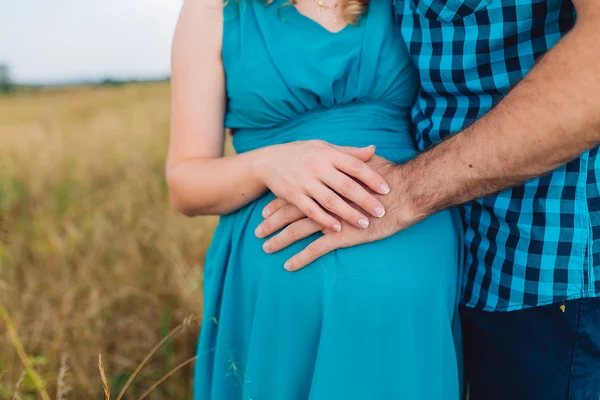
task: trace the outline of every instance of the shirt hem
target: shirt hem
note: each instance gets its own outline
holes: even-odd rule
[[[540,302],[535,305],[521,304],[513,305],[505,307],[487,307],[480,308],[475,305],[463,302],[460,302],[466,307],[472,309],[477,309],[486,312],[508,312],[522,310],[531,308],[544,306],[554,304],[559,304],[564,301],[600,297],[600,294],[594,293],[582,293],[564,297],[561,301],[551,300]]]

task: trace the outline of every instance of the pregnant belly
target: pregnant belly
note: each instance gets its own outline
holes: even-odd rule
[[[441,212],[406,230],[380,241],[338,250],[326,255],[300,271],[293,273],[284,270],[283,265],[287,259],[304,248],[321,234],[307,238],[275,254],[265,254],[262,249],[263,240],[255,237],[253,231],[262,220],[261,209],[274,198],[270,193],[236,213],[223,217],[207,259],[206,278],[209,282],[213,273],[224,268],[222,282],[234,282],[224,290],[231,290],[245,305],[273,302],[295,313],[308,312],[312,315],[315,308],[325,310],[326,304],[342,301],[351,301],[360,313],[368,312],[367,307],[384,307],[392,312],[405,307],[409,308],[436,299],[441,307],[453,307],[456,296],[460,247],[460,236],[457,230],[456,217],[451,211]]]

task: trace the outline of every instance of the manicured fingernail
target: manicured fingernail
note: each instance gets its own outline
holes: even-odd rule
[[[362,218],[358,221],[358,225],[362,228],[364,229],[368,227],[369,225],[369,221],[366,219]]]
[[[292,266],[291,261],[290,262],[289,260],[285,262],[284,267],[286,270],[290,271]]]
[[[268,208],[269,207],[265,207],[263,210],[262,214],[263,218],[268,218],[270,216],[270,212]]]
[[[383,184],[379,186],[380,193],[383,194],[388,194],[390,192],[390,188],[385,184]]]
[[[269,243],[268,241],[264,243],[262,247],[265,252],[269,252],[270,250],[270,241]]]
[[[374,147],[376,146],[372,144],[373,145],[366,146],[369,148]]]
[[[385,212],[384,207],[380,205],[376,205],[374,208],[374,212],[377,217],[381,217],[384,216]]]
[[[332,225],[332,230],[335,232],[340,232],[341,230],[341,225],[336,223]]]
[[[263,227],[259,226],[255,229],[255,234],[256,236],[260,236],[262,233],[262,228]]]

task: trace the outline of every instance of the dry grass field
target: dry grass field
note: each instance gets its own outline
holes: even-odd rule
[[[126,85],[121,87],[85,87],[0,97],[0,318],[0,399],[43,399],[36,388],[35,374],[25,372],[24,361],[36,371],[51,399],[97,399],[106,396],[97,364],[100,353],[109,390],[114,400],[137,366],[159,341],[188,317],[199,318],[202,311],[202,262],[216,222],[214,218],[187,219],[170,210],[163,172],[169,125],[169,90],[167,83]],[[199,322],[195,319],[165,341],[134,379],[123,398],[136,399],[171,370],[194,355]],[[146,398],[152,399],[185,399],[190,397],[192,363],[173,374]]]

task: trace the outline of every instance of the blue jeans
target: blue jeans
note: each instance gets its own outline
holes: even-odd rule
[[[471,400],[600,400],[600,298],[578,300],[510,312],[484,312],[461,306],[461,312],[464,340],[466,379]],[[564,304],[564,313],[560,308]]]

